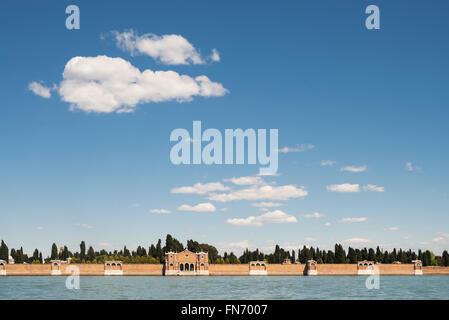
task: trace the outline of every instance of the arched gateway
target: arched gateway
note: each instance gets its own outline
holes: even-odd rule
[[[209,271],[208,254],[204,252],[195,253],[187,250],[177,253],[173,252],[169,252],[165,254],[164,275],[209,275]]]

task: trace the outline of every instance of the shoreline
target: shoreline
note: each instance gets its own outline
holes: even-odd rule
[[[250,267],[246,264],[210,264],[208,274],[183,273],[181,274],[165,274],[164,264],[123,264],[121,269],[112,274],[109,270],[105,270],[105,265],[101,264],[61,264],[57,269],[49,264],[41,264],[37,265],[29,264],[7,264],[0,276],[0,277],[17,276],[69,276],[73,275],[86,276],[198,276],[252,276],[256,277],[271,276],[355,276],[384,275],[415,276],[414,264],[377,264],[374,271],[370,273],[358,273],[357,264],[318,264],[316,270],[316,274],[308,274],[306,264],[293,264],[289,265],[277,264],[266,264],[266,274],[250,274]],[[449,275],[449,267],[422,267],[422,275]]]

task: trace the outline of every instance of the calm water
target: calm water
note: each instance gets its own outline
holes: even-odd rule
[[[0,277],[0,299],[449,299],[449,276],[381,276],[379,289],[367,289],[365,284],[367,277],[353,276],[283,277],[279,276],[267,277],[160,277],[147,277],[134,276],[122,277],[80,277],[80,290],[68,290],[65,285],[66,277],[16,277]]]

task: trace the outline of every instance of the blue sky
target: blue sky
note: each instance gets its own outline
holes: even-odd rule
[[[191,238],[217,246],[221,250],[239,252],[247,246],[269,252],[275,243],[288,248],[309,245],[327,248],[338,242],[355,247],[373,246],[433,249],[437,254],[449,247],[448,129],[449,73],[449,4],[445,1],[344,1],[225,2],[147,1],[5,1],[0,16],[3,48],[0,52],[2,98],[0,124],[0,236],[11,247],[23,246],[28,253],[36,247],[48,254],[52,242],[78,250],[81,239],[98,249],[146,246],[169,233],[184,241]],[[64,69],[77,73],[76,66],[66,66],[76,56],[99,60],[98,56],[107,56],[132,65],[133,70],[171,71],[193,78],[204,75],[223,88],[210,94],[187,94],[191,101],[181,103],[171,98],[161,102],[139,102],[126,113],[114,111],[91,112],[81,111],[79,96],[68,97],[77,83],[62,82]],[[170,161],[170,134],[173,129],[185,128],[191,132],[193,120],[201,120],[204,128],[279,129],[279,146],[292,151],[279,154],[279,176],[255,178],[260,165],[174,166]],[[228,193],[248,188],[257,195],[261,187],[270,186],[277,197],[285,185],[308,191],[307,195],[286,200],[267,199],[220,202],[211,200],[211,194],[175,194],[172,189],[196,184],[221,183]],[[132,31],[134,46],[148,34],[179,36],[194,48],[184,65],[165,60],[172,47],[156,56],[135,48],[133,52],[117,45],[117,36]],[[365,29],[365,7],[370,4],[378,4],[381,14],[381,30]],[[78,4],[81,14],[81,30],[67,30],[65,9],[68,4]],[[194,212],[178,210],[181,205],[192,206],[209,202],[217,209],[213,212]],[[359,192],[332,192],[330,185],[359,184]],[[238,185],[228,179],[250,176],[260,184]],[[50,90],[39,97],[28,88],[33,81]],[[237,226],[227,220],[247,221],[252,216],[263,225]],[[116,90],[127,101],[137,98],[132,91]],[[175,82],[157,89],[163,95],[180,83]],[[261,202],[282,203],[280,207],[252,206]],[[281,219],[276,221],[259,218],[268,212]],[[214,48],[219,54],[219,61],[213,61],[210,55]],[[110,71],[108,59],[98,67]],[[154,209],[169,210],[166,214],[148,212]],[[352,166],[361,172],[341,170]],[[306,218],[317,211],[319,218]],[[118,71],[118,81],[127,75]],[[64,83],[69,91],[60,94]],[[87,108],[101,108],[91,103]]]

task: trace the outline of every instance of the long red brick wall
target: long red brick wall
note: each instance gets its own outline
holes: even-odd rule
[[[423,274],[426,275],[449,275],[449,267],[423,267]]]
[[[209,267],[209,275],[214,276],[221,276],[219,275],[231,276],[235,275],[236,276],[249,275],[249,265],[247,264],[210,264]]]
[[[8,264],[6,267],[6,274],[13,276],[48,276],[52,273],[50,264]],[[249,265],[245,264],[209,264],[209,276],[245,276],[249,275]],[[163,276],[163,264],[124,264],[122,268],[123,275],[148,276]],[[62,264],[60,268],[62,276],[71,275],[77,267],[81,276],[100,276],[104,275],[104,265],[100,264]],[[357,275],[357,264],[318,264],[317,269],[318,275],[328,276],[341,275]],[[306,266],[302,264],[280,265],[282,264],[267,264],[267,274],[273,276],[300,276],[304,275]],[[374,266],[378,269],[380,275],[414,275],[414,268],[412,264],[378,264]],[[449,275],[449,267],[422,267],[423,275]]]

